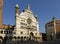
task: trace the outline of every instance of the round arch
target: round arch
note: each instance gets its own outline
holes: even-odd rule
[[[2,42],[3,38],[4,37],[0,36],[0,42]]]
[[[30,34],[30,37],[33,37],[34,35],[32,31]]]

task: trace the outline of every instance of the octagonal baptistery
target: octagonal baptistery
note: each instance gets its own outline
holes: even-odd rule
[[[19,6],[20,5],[16,4],[15,11],[16,11],[16,15],[15,20],[16,18],[14,31],[14,36],[19,37],[21,39],[22,38],[24,40],[28,40],[28,39],[40,41],[42,40],[42,38],[39,31],[39,25],[37,15],[36,17],[32,11],[31,11],[29,3],[26,9],[22,12],[20,14],[19,10]]]

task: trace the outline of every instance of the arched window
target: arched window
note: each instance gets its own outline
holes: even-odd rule
[[[23,34],[23,32],[20,33]]]
[[[37,35],[37,33],[34,34]]]
[[[32,37],[35,35],[31,32],[30,35]]]
[[[3,34],[3,30],[2,29],[0,33]]]

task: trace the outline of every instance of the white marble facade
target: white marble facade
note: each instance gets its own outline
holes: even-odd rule
[[[40,38],[38,37],[42,38],[41,37],[39,30],[39,24],[37,16],[36,17],[32,11],[31,11],[29,3],[26,9],[22,12],[19,13],[19,5],[17,3],[16,8],[18,12],[16,12],[16,15],[15,20],[16,18],[15,25],[15,29],[14,29],[16,33],[15,34],[14,36],[26,37],[30,37],[31,33],[34,37]]]

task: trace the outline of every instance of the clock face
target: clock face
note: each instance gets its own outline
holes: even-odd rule
[[[32,22],[32,21],[29,17],[27,20],[28,25],[29,24],[33,23]]]

